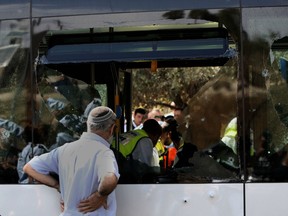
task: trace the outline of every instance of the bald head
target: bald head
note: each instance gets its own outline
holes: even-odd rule
[[[163,115],[162,114],[160,110],[158,109],[154,109],[148,113],[148,119],[154,119],[158,121],[159,121],[163,120],[161,119]]]

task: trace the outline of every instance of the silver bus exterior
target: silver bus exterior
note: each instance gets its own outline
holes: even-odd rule
[[[11,145],[21,148],[23,144],[20,131],[29,124],[36,128],[41,124],[52,125],[57,120],[55,107],[49,107],[44,95],[52,95],[48,85],[43,83],[43,74],[49,73],[49,80],[52,84],[59,76],[58,71],[82,81],[81,86],[97,82],[107,85],[106,104],[112,108],[116,105],[127,106],[130,114],[133,108],[122,101],[118,104],[114,97],[117,88],[106,80],[107,73],[96,68],[104,63],[116,62],[116,70],[131,71],[138,68],[148,68],[151,60],[157,60],[159,68],[167,68],[220,67],[215,74],[216,79],[211,79],[195,94],[182,94],[188,108],[185,112],[186,118],[183,131],[187,134],[186,139],[197,145],[199,152],[191,159],[194,166],[177,170],[177,179],[172,181],[168,175],[160,176],[157,181],[143,184],[119,184],[117,188],[118,215],[157,215],[161,214],[241,216],[272,215],[285,216],[288,209],[285,202],[288,188],[286,172],[287,118],[287,38],[288,4],[284,1],[250,1],[246,0],[216,1],[129,1],[94,1],[84,0],[80,2],[34,0],[36,1],[3,0],[0,4],[0,58],[1,142],[1,162],[4,161],[5,149]],[[21,184],[0,184],[0,215],[59,215],[59,193],[43,185]],[[225,49],[222,54],[212,54],[216,40],[212,40],[210,46],[205,46],[207,35],[197,41],[193,35],[187,42],[188,55],[183,51],[185,46],[175,49],[165,35],[156,44],[170,50],[165,53],[161,52],[152,53],[138,52],[142,48],[144,38],[133,35],[134,39],[115,39],[118,34],[142,33],[168,31],[182,42],[181,37],[175,33],[197,30],[203,36],[203,30],[210,28],[222,28],[228,31],[228,39],[221,43]],[[90,59],[98,35],[112,34],[114,39],[99,43],[115,47],[120,44],[124,46],[120,56],[114,55],[117,49],[98,53]],[[89,55],[83,57],[83,52],[87,50],[87,46],[76,46],[70,35],[95,35],[95,40],[88,43],[84,38],[80,45],[87,44],[93,49]],[[236,137],[225,136],[225,129],[236,116]],[[210,152],[221,141],[230,148],[217,157]],[[80,105],[73,94],[70,98],[57,95],[61,102]],[[49,146],[54,143],[52,138],[56,132],[49,128],[45,140]],[[135,48],[137,54],[129,56],[130,52],[122,52],[128,47]],[[81,64],[83,71],[75,72],[70,69]],[[7,121],[17,124],[20,129],[16,131]],[[39,72],[43,65],[49,69]],[[235,153],[235,157],[230,156],[231,151]],[[99,56],[109,56],[103,60]],[[82,59],[75,54],[77,50]],[[192,76],[197,73],[192,71]],[[227,47],[223,45],[227,41]]]

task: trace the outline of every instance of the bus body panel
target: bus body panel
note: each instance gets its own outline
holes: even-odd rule
[[[196,215],[231,216],[243,216],[243,185],[238,183],[232,183],[230,184],[153,184],[130,185],[118,185],[116,191],[118,209],[117,216],[147,216],[145,215],[154,216],[165,215],[167,216],[180,214],[182,216]],[[60,195],[55,189],[42,185],[0,185],[0,216],[18,216],[29,215],[34,216],[38,215],[45,216],[56,216],[60,214]]]
[[[255,215],[268,216],[274,215],[281,216],[286,216],[288,209],[287,205],[288,193],[288,183],[245,183],[246,190],[245,188],[246,194],[246,215],[249,216],[257,216]]]
[[[179,215],[183,216],[198,215],[209,216],[207,215],[220,216],[243,216],[243,185],[238,183],[232,183],[230,184],[157,184],[135,185],[118,185],[117,190],[117,194],[118,216],[133,216],[137,214],[139,216],[155,216],[164,215],[168,216]]]
[[[182,216],[190,215],[217,216],[244,216],[243,193],[244,184],[240,183],[218,184],[153,184],[131,185],[118,185],[116,191],[118,209],[117,216],[134,216],[136,212],[138,216],[146,215],[155,216],[163,215],[170,216],[179,214]],[[27,215],[56,216],[60,214],[60,195],[55,189],[42,185],[0,185],[0,216],[20,216]],[[287,183],[245,183],[246,216],[256,216],[254,215],[269,216],[273,215],[282,216],[286,216],[288,210],[286,202],[287,201],[288,187]]]
[[[44,185],[28,185],[22,184],[24,185],[0,185],[0,216],[22,216],[26,215],[35,216],[37,215],[46,216],[60,215],[60,195],[56,190],[51,188]]]
[[[161,214],[169,216],[179,214],[184,215],[223,216],[232,216],[236,215],[257,216],[255,215],[268,216],[274,215],[281,216],[287,216],[288,183],[237,183],[231,183],[229,184],[204,184],[150,185],[119,185],[117,189],[118,211],[118,215],[123,215],[132,216],[136,211],[138,216],[147,215],[157,216]],[[245,209],[243,203],[243,197],[245,193]],[[145,194],[145,196],[139,196],[139,194]],[[129,206],[129,210],[126,210],[127,206]]]

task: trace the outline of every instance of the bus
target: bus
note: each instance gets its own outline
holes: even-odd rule
[[[185,143],[193,143],[198,149],[189,160],[189,166],[165,169],[160,175],[148,182],[119,183],[116,190],[118,216],[197,215],[241,216],[270,215],[285,216],[288,209],[286,203],[288,191],[288,159],[287,150],[288,122],[287,118],[288,108],[287,68],[288,50],[288,3],[282,0],[268,1],[247,0],[157,1],[83,1],[1,0],[0,7],[0,98],[1,103],[0,126],[0,216],[47,215],[60,215],[60,196],[57,191],[44,185],[21,181],[19,170],[19,156],[29,140],[32,147],[41,142],[44,146],[41,150],[46,151],[69,140],[77,139],[83,130],[83,121],[86,106],[92,101],[109,107],[121,114],[115,137],[131,128],[134,108],[140,105],[147,108],[157,107],[164,110],[180,109],[182,117],[179,123],[179,130]],[[30,159],[38,152],[32,148],[26,159]]]

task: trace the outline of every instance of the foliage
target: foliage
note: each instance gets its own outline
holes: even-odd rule
[[[219,67],[194,67],[192,68],[159,68],[157,72],[155,73],[150,72],[150,69],[137,69],[133,70],[132,74],[133,84],[132,90],[133,94],[133,108],[140,106],[147,108],[147,109],[155,107],[168,107],[173,100],[176,105],[180,107],[187,102],[188,98],[191,98],[200,88],[203,85],[209,80],[216,75],[219,70]]]

